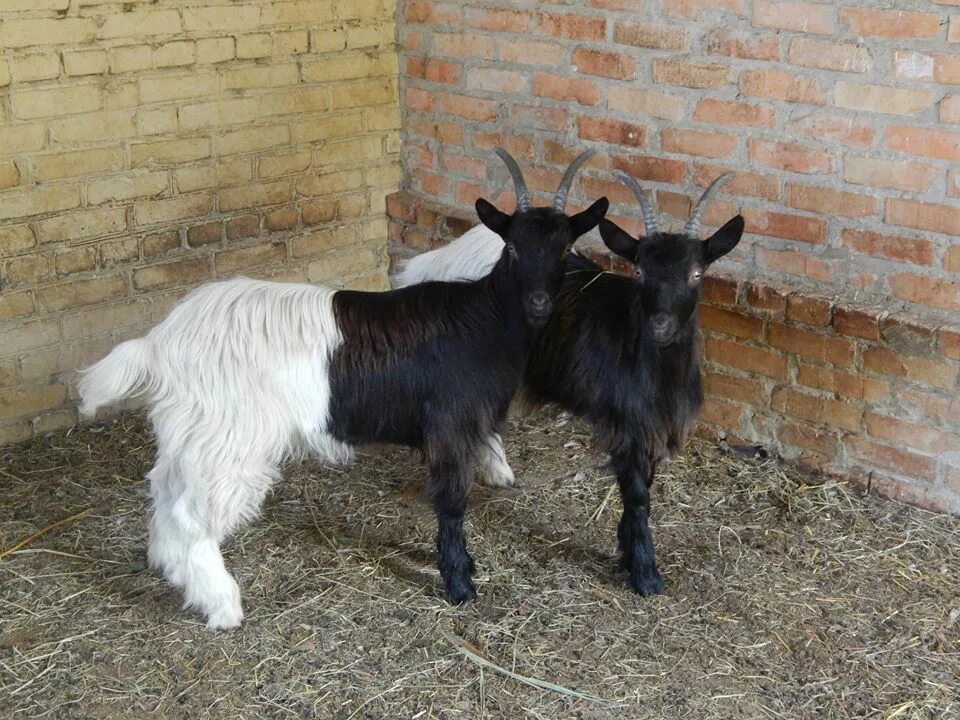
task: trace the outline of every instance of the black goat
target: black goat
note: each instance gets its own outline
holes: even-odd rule
[[[705,241],[697,239],[701,216],[712,193],[733,175],[722,175],[703,192],[682,234],[660,232],[655,213],[635,180],[625,174],[617,173],[641,202],[647,235],[636,240],[608,219],[599,224],[603,243],[634,266],[634,278],[607,272],[589,260],[573,255],[552,316],[532,347],[525,372],[523,393],[534,402],[555,402],[591,423],[600,446],[609,453],[624,504],[618,535],[623,567],[629,571],[632,588],[645,595],[663,592],[663,583],[655,562],[653,541],[648,522],[651,488],[657,463],[680,450],[703,401],[696,343],[697,331],[696,311],[703,274],[710,264],[736,247],[744,230],[743,217],[736,216]],[[480,228],[469,231],[473,245],[481,241],[492,249],[471,254],[471,263],[460,262],[456,255],[466,255],[456,243],[413,259],[402,271],[400,284],[442,276],[478,276],[487,271],[489,255],[497,240]],[[510,484],[513,475],[503,475],[491,484]],[[488,442],[502,454],[495,436]]]

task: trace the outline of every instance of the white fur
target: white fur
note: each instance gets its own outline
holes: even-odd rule
[[[500,236],[482,224],[474,227],[446,246],[419,255],[404,262],[393,278],[394,287],[404,287],[429,281],[469,281],[479,279],[490,273],[502,254],[504,243]]]
[[[226,569],[218,546],[239,525],[257,516],[266,493],[279,476],[278,466],[285,457],[308,450],[328,462],[343,463],[353,457],[351,448],[327,434],[330,394],[328,360],[342,341],[332,307],[333,289],[300,284],[275,283],[240,278],[201,286],[180,302],[163,322],[142,338],[122,343],[105,358],[82,373],[79,385],[84,415],[139,392],[147,397],[158,444],[157,462],[149,474],[154,511],[150,526],[149,562],[175,586],[184,587],[185,605],[206,614],[210,629],[235,628],[243,618],[238,585]]]
[[[480,482],[491,487],[512,487],[515,483],[515,476],[506,459],[502,438],[499,433],[494,433],[479,443],[477,450],[477,460],[478,466],[477,477]]]

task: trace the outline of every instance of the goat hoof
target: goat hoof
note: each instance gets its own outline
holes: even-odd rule
[[[631,573],[630,583],[634,590],[645,597],[653,595],[663,594],[665,591],[665,585],[658,571],[654,567],[646,572]]]
[[[455,605],[461,605],[473,601],[477,595],[474,585],[470,579],[466,579],[453,581],[447,584],[447,595],[450,602]]]

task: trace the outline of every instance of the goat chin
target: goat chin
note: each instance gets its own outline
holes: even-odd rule
[[[484,225],[477,225],[447,245],[432,251],[421,254],[404,262],[392,279],[393,286],[399,288],[430,281],[469,281],[479,279],[489,274],[498,260],[504,248],[504,243],[501,237]]]

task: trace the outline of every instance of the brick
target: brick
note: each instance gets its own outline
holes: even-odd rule
[[[714,337],[708,337],[705,341],[705,358],[710,362],[777,379],[785,379],[787,366],[785,357],[777,353],[764,349],[745,345],[736,342]]]
[[[310,49],[309,38],[309,33],[306,30],[276,33],[273,37],[273,45],[272,52],[275,57],[282,57],[307,53]],[[384,28],[349,28],[347,32],[348,48],[368,48],[392,45],[393,41],[392,33],[388,40],[382,37]]]
[[[955,386],[957,375],[957,369],[947,364],[927,359],[904,356],[886,348],[876,347],[865,350],[863,358],[865,370],[886,376],[903,378],[907,380],[945,389],[952,390]]]
[[[181,194],[203,189],[233,185],[252,180],[252,166],[250,157],[239,157],[221,161],[211,165],[190,166],[179,169],[175,171],[177,189]]]
[[[854,354],[854,346],[850,340],[825,336],[822,332],[811,331],[779,323],[770,323],[767,329],[769,346],[791,353],[839,366],[849,366],[852,362]]]
[[[260,233],[260,224],[258,215],[247,215],[228,220],[225,225],[225,233],[228,240],[233,241],[256,236]]]
[[[99,304],[106,300],[124,296],[127,292],[127,283],[120,274],[110,274],[90,279],[78,280],[71,280],[62,284],[44,287],[39,292],[40,303],[47,311],[59,311],[71,308]]]
[[[738,141],[737,137],[733,135],[693,130],[677,130],[669,127],[661,132],[661,149],[666,152],[711,157],[729,157],[737,147]]]
[[[54,268],[57,276],[63,276],[92,270],[96,268],[97,258],[97,246],[88,245],[78,247],[64,248],[56,251],[54,257]]]
[[[94,238],[118,233],[126,230],[126,211],[122,208],[109,208],[85,212],[78,212],[61,214],[39,222],[37,226],[39,239],[43,243],[51,243]]]
[[[733,336],[757,341],[761,340],[763,333],[763,323],[761,319],[744,313],[706,305],[701,305],[699,309],[699,319],[701,326],[707,330],[713,331]]]
[[[69,76],[83,76],[107,73],[107,56],[104,50],[91,50],[90,51],[68,52],[63,52],[63,62],[64,72]]]
[[[35,235],[30,225],[16,225],[6,224],[0,226],[0,258],[27,250],[34,247],[36,243]]]
[[[194,64],[196,60],[196,44],[192,41],[175,41],[166,43],[160,46],[154,51],[153,56],[154,63],[157,68],[186,66]]]
[[[743,195],[763,198],[773,200],[778,199],[780,194],[780,185],[778,179],[774,176],[745,172],[737,172],[734,178],[724,186],[723,192],[732,195]],[[704,188],[728,169],[719,165],[705,164],[696,164],[693,170],[693,183],[699,187]]]
[[[167,190],[169,186],[169,178],[167,172],[133,171],[122,175],[114,175],[90,181],[87,186],[87,202],[91,205],[127,200],[142,197],[156,196]]]
[[[224,88],[230,90],[255,89],[274,89],[284,86],[292,86],[298,84],[300,78],[298,66],[294,63],[275,65],[259,65],[230,69],[225,72],[223,76]],[[216,94],[215,90],[209,94]],[[205,96],[206,92],[199,95]],[[217,79],[215,75],[210,77]]]
[[[326,254],[322,259],[310,263],[307,269],[307,277],[310,282],[324,282],[335,286],[342,283],[343,278],[367,272],[377,267],[378,263],[377,255],[372,249],[360,248]]]
[[[510,108],[510,122],[514,125],[555,132],[565,129],[568,123],[570,115],[567,109],[551,106],[517,105]]]
[[[727,28],[713,28],[706,36],[706,50],[709,54],[746,59],[776,61],[780,60],[780,45],[779,38],[775,36],[763,36],[750,32],[734,30]]]
[[[885,223],[952,235],[957,234],[960,230],[960,207],[937,205],[920,201],[906,200],[895,198],[887,198],[885,205]]]
[[[110,48],[108,52],[108,64],[111,74],[119,74],[147,70],[153,67],[152,48],[148,45],[128,45]]]
[[[837,400],[848,400],[865,401],[869,403],[881,403],[890,397],[891,387],[889,382],[863,376],[859,374],[843,372],[827,366],[815,365],[800,361],[797,365],[797,384],[829,392]]]
[[[240,35],[235,38],[236,42],[236,57],[242,59],[251,59],[267,57],[271,55],[272,51],[272,40],[270,35],[265,33],[255,33],[257,34]]]
[[[311,153],[307,151],[287,151],[276,155],[261,157],[258,161],[258,177],[263,178],[273,178],[285,175],[299,173],[309,168],[311,163]]]
[[[946,327],[938,329],[938,341],[937,348],[939,353],[945,357],[960,361],[960,329],[953,329]]]
[[[65,44],[86,44],[93,40],[97,26],[91,18],[62,17],[55,19],[16,19],[7,17],[0,28],[0,46],[9,49],[33,46],[46,46]]]
[[[290,144],[290,131],[287,124],[279,125],[259,126],[223,132],[217,136],[215,140],[217,153],[222,156],[266,149]]]
[[[747,282],[745,298],[748,305],[755,308],[771,312],[775,315],[785,315],[788,291],[780,288],[757,282]]]
[[[777,237],[814,244],[822,244],[826,242],[827,228],[827,222],[820,218],[745,208],[741,212],[746,222],[746,232],[772,237]]]
[[[34,283],[39,280],[45,279],[50,273],[50,259],[44,255],[26,255],[24,256],[16,257],[6,262],[0,273],[0,278],[5,286],[27,283]]]
[[[7,291],[0,295],[0,320],[7,320],[12,318],[25,316],[33,313],[35,309],[32,292],[28,291],[18,292]],[[0,381],[2,381],[2,370],[0,370]]]
[[[499,50],[500,60],[507,63],[551,67],[555,67],[560,64],[566,50],[562,45],[554,42],[531,40],[511,39],[510,42],[501,42]]]
[[[607,107],[611,110],[632,115],[640,115],[671,120],[680,120],[684,114],[684,101],[682,97],[663,93],[617,85],[607,89]]]
[[[61,405],[66,400],[66,388],[62,385],[56,384],[43,387],[7,389],[0,390],[0,420],[7,420],[19,417],[34,415]]]
[[[711,98],[704,98],[698,102],[694,111],[693,120],[706,123],[744,127],[765,127],[772,128],[776,122],[776,114],[774,110],[765,106]]]
[[[834,189],[791,183],[787,183],[785,187],[786,203],[790,207],[833,216],[856,217],[866,217],[877,213],[877,205],[874,197]]]
[[[937,428],[949,423],[960,427],[960,399],[949,394],[924,392],[911,389],[900,389],[897,396],[902,405],[914,419],[925,424],[933,423]]]
[[[844,439],[844,444],[847,451],[852,458],[872,467],[878,467],[911,477],[934,480],[936,475],[936,463],[935,459],[895,448],[870,440],[851,435]]]
[[[61,72],[61,61],[59,55],[55,52],[36,52],[38,53],[11,58],[9,64],[11,77],[15,82],[24,83],[40,80],[44,80],[57,78]]]
[[[787,319],[806,324],[821,327],[829,326],[831,322],[833,306],[829,301],[804,295],[794,294],[787,297],[786,312]]]
[[[820,34],[832,34],[834,30],[833,10],[830,4],[816,4],[796,2],[767,2],[763,0],[754,1],[752,21],[755,26],[773,28],[798,32]]]
[[[887,259],[899,262],[930,266],[934,265],[934,244],[926,238],[916,238],[883,234],[875,232],[850,229],[844,229],[841,234],[844,244],[859,253]]]
[[[817,428],[802,422],[783,419],[777,424],[777,436],[782,444],[802,448],[829,457],[835,456],[839,447],[839,435],[833,431]]]
[[[218,274],[223,275],[233,274],[246,269],[263,265],[282,263],[286,256],[286,246],[282,243],[263,243],[249,247],[217,252],[215,256],[215,263]]]
[[[855,110],[897,115],[914,115],[924,111],[933,105],[938,96],[933,90],[902,88],[878,85],[863,85],[841,80],[835,85],[834,102],[836,106]]]
[[[493,61],[495,54],[493,41],[489,37],[473,36],[465,36],[460,32],[453,34],[447,34],[437,33],[432,36],[432,42],[434,53],[441,56],[456,57],[472,57]]]
[[[473,68],[468,74],[466,86],[471,89],[491,92],[514,93],[523,91],[526,85],[526,79],[523,74],[512,71],[487,68]]]
[[[866,122],[847,117],[824,114],[811,114],[792,122],[787,126],[790,133],[803,135],[815,138],[820,141],[831,142],[849,146],[868,147],[872,145],[875,134],[875,130],[873,126]]]
[[[97,30],[97,37],[103,39],[110,39],[126,37],[142,37],[142,36],[175,34],[181,31],[180,14],[175,10],[159,10],[157,11],[133,11],[106,15],[103,22]]]
[[[362,173],[358,170],[344,170],[307,176],[298,180],[296,188],[298,193],[303,196],[311,197],[329,195],[357,189],[362,187],[363,181]]]
[[[390,103],[395,103],[397,98],[397,82],[392,79],[373,79],[340,83],[333,86],[331,93],[331,108],[336,109],[341,109]]]
[[[19,185],[21,177],[19,169],[16,163],[12,160],[0,161],[0,189],[5,189]]]
[[[665,0],[664,11],[667,16],[694,19],[698,18],[704,10],[724,10],[737,15],[743,16],[745,12],[744,0]]]
[[[43,149],[46,143],[46,133],[44,125],[28,125],[21,124],[17,125],[0,126],[0,148],[17,148],[19,152],[28,152]]]
[[[704,62],[691,62],[687,61],[661,58],[654,58],[652,68],[652,74],[654,81],[658,83],[702,89],[720,88],[728,85],[730,73],[730,67],[724,64]]]
[[[614,168],[622,170],[641,182],[645,180],[673,184],[680,184],[685,174],[686,166],[684,162],[655,157],[637,156],[614,156],[613,161]],[[626,195],[634,203],[633,195],[628,191]],[[580,182],[585,182],[588,178],[583,178]]]
[[[706,395],[714,395],[744,403],[756,407],[763,407],[766,395],[763,383],[754,379],[740,377],[718,372],[708,371],[703,373],[704,388]]]
[[[441,4],[418,0],[414,0],[405,4],[404,15],[409,23],[426,23],[435,25],[457,23],[461,22],[461,9],[455,5]]]
[[[13,191],[5,193],[4,202],[0,204],[0,220],[8,220],[12,218],[25,217],[72,209],[77,207],[81,204],[80,185],[57,185],[35,188],[28,191]]]
[[[499,32],[527,33],[530,29],[530,14],[522,11],[506,10],[490,10],[475,8],[466,8],[466,22],[467,26],[484,30]]]
[[[55,180],[83,175],[114,171],[123,167],[123,149],[119,147],[110,147],[70,152],[62,152],[55,155],[39,156],[34,157],[34,170],[36,179],[43,181]]]
[[[210,156],[210,140],[205,137],[168,140],[130,144],[130,161],[133,168],[155,165],[172,165],[206,158]]]
[[[811,257],[805,253],[788,250],[782,251],[758,248],[756,252],[756,264],[763,268],[798,276],[811,278],[824,282],[829,282],[832,278],[832,274],[828,265],[816,258]]]
[[[212,209],[212,196],[205,194],[179,196],[168,199],[141,201],[134,204],[134,215],[137,226],[142,226],[198,217],[208,214]]]
[[[218,205],[221,212],[227,212],[240,209],[255,208],[287,202],[292,199],[290,183],[286,179],[272,182],[260,183],[221,190],[218,195]]]
[[[754,139],[749,139],[748,144],[748,153],[751,161],[788,171],[807,174],[829,173],[832,169],[833,156],[829,153],[811,148],[790,143],[776,142]]]
[[[936,175],[936,168],[930,165],[898,160],[887,160],[869,157],[846,157],[844,164],[844,181],[856,184],[918,192],[924,192],[929,189]]]
[[[929,81],[933,79],[934,67],[934,60],[931,55],[912,51],[898,50],[894,54],[894,61],[893,66],[896,77],[905,79]]]
[[[108,268],[124,264],[129,261],[138,259],[139,255],[139,243],[137,238],[117,238],[119,239],[110,240],[99,243],[99,261],[102,266]]]
[[[861,411],[857,406],[838,401],[804,393],[785,387],[781,387],[774,390],[771,397],[771,406],[774,410],[808,422],[821,424],[854,432],[860,431]]]
[[[894,296],[902,300],[956,312],[960,310],[960,283],[947,279],[940,279],[903,273],[898,273],[889,277],[888,282]]]
[[[946,160],[955,161],[960,161],[960,132],[905,126],[893,125],[886,128],[884,139],[884,144],[887,149]]]
[[[795,38],[790,42],[788,59],[791,64],[841,72],[864,73],[869,72],[872,68],[872,63],[868,48],[859,45],[842,43],[837,43],[801,38]]]
[[[948,171],[947,182],[947,195],[950,197],[956,198],[960,197],[960,170],[955,169]]]
[[[362,112],[357,111],[323,117],[294,124],[293,133],[293,141],[298,144],[326,140],[354,135],[362,122]]]
[[[823,105],[827,103],[827,95],[817,79],[799,76],[785,72],[773,70],[745,70],[740,74],[739,85],[740,92],[745,95],[787,101],[787,102]]]
[[[153,265],[133,270],[133,281],[134,287],[140,290],[153,290],[164,287],[175,286],[181,286],[206,279],[210,277],[209,259],[205,258],[194,258]]]
[[[590,40],[604,40],[606,36],[606,20],[601,17],[593,17],[570,14],[552,13],[538,13],[537,20],[538,34],[544,34],[567,39]]]
[[[573,71],[578,73],[625,80],[634,78],[636,74],[636,66],[634,58],[622,54],[592,50],[583,48],[578,48],[572,52],[571,60]]]
[[[344,53],[313,63],[303,63],[301,70],[302,79],[306,82],[328,82],[385,76],[395,76],[398,70],[397,65],[397,56],[393,53],[371,53],[367,52],[358,54]]]
[[[683,51],[687,49],[687,38],[685,29],[677,26],[632,22],[618,22],[614,24],[613,35],[614,43],[638,47],[662,50]]]
[[[956,244],[949,247],[944,255],[943,266],[948,272],[956,273],[960,273],[960,244]]]
[[[960,84],[960,56],[935,55],[933,59],[934,60],[933,77],[934,81],[943,84]]]
[[[266,229],[274,232],[294,229],[298,227],[299,223],[299,218],[296,206],[288,206],[279,208],[265,214],[264,219],[264,225]]]
[[[199,64],[215,64],[232,60],[235,56],[235,42],[233,37],[227,38],[204,38],[196,41],[196,62]]]
[[[839,334],[875,340],[880,340],[879,323],[876,315],[850,308],[838,307],[834,309],[832,325]]]
[[[221,222],[212,222],[201,225],[191,227],[186,230],[187,243],[189,247],[194,248],[221,242],[223,238],[223,232]]]
[[[220,79],[216,74],[196,74],[143,78],[139,80],[140,100],[145,103],[159,102],[216,96],[219,92]]]
[[[50,120],[48,125],[52,142],[58,146],[87,144],[97,142],[117,140],[137,136],[136,112],[129,110],[118,110],[57,118]]]
[[[641,148],[646,146],[648,130],[646,126],[624,121],[582,115],[577,119],[578,132],[580,139],[605,142],[626,147]]]
[[[960,95],[947,96],[941,103],[940,112],[940,121],[946,123],[960,124]]]
[[[590,81],[582,79],[573,79],[541,73],[536,73],[533,77],[533,95],[540,97],[545,97],[556,100],[577,102],[582,105],[598,105],[601,99],[601,93],[597,85]],[[495,117],[495,107],[491,109],[494,114],[486,120]]]
[[[704,402],[699,415],[700,422],[710,423],[724,428],[733,429],[739,428],[741,415],[743,411],[742,407],[737,405],[713,398],[707,398]]]
[[[215,101],[181,105],[177,111],[180,128],[186,130],[194,130],[218,126],[247,123],[252,122],[258,118],[258,100],[254,98],[241,98],[237,99],[219,99]]]
[[[903,38],[916,38],[936,36],[939,32],[940,18],[939,14],[901,11],[889,11],[852,7],[840,8],[840,22],[846,24],[850,31],[859,35],[902,39]]]
[[[21,119],[32,119],[87,112],[101,109],[104,105],[103,93],[98,87],[84,86],[70,86],[33,90],[17,91],[11,93],[11,98],[14,116]]]

